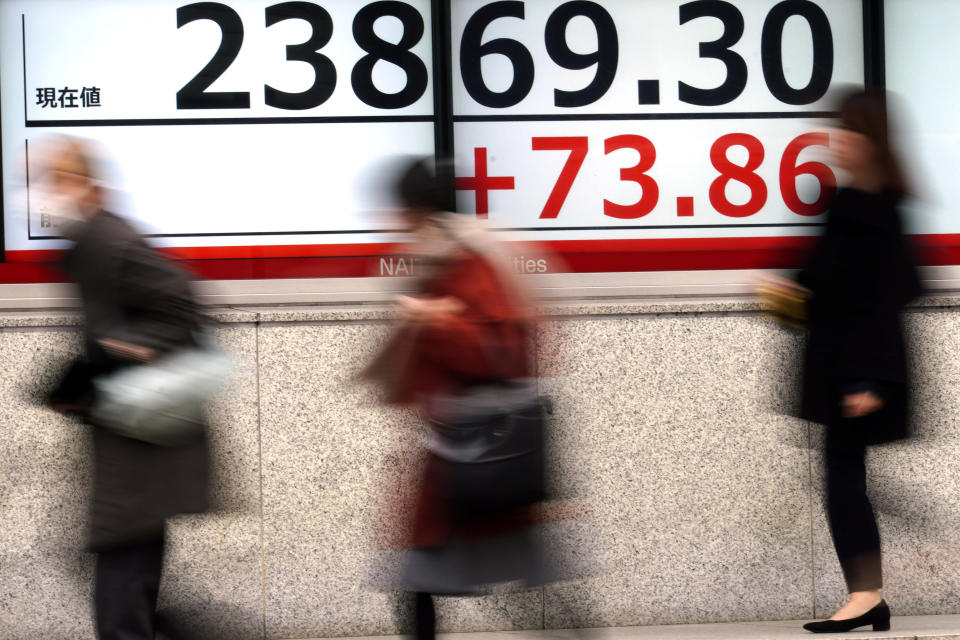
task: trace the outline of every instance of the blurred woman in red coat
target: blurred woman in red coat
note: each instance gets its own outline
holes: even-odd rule
[[[383,384],[391,402],[416,406],[427,425],[425,441],[427,451],[406,544],[409,549],[400,580],[403,589],[416,593],[416,627],[419,640],[434,637],[435,618],[431,594],[474,595],[499,582],[532,586],[546,581],[543,547],[538,542],[533,508],[543,493],[542,409],[533,379],[530,344],[533,323],[521,285],[511,270],[509,258],[475,219],[445,211],[442,186],[427,161],[416,161],[404,170],[394,186],[404,208],[403,217],[414,240],[418,294],[398,297],[399,324],[389,342],[368,369],[367,375]],[[503,421],[502,407],[509,407],[509,420]]]

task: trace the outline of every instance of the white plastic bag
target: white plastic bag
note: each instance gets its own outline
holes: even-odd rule
[[[224,382],[230,367],[230,359],[204,337],[199,346],[177,350],[152,363],[128,367],[93,380],[98,394],[91,413],[94,422],[124,436],[163,446],[173,446],[184,443],[199,436],[203,429],[202,408],[204,403],[215,395]]]

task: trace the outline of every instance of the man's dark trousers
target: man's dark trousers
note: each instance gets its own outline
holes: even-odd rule
[[[162,569],[164,543],[162,539],[100,551],[97,558],[95,596],[96,621],[99,640],[154,640],[156,617],[156,608]]]

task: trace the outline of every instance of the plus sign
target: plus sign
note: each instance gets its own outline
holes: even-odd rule
[[[475,150],[475,177],[459,177],[455,179],[455,186],[457,190],[475,190],[476,213],[479,217],[486,218],[489,211],[488,194],[489,190],[514,190],[514,177],[493,177],[487,175],[487,148],[478,146]]]

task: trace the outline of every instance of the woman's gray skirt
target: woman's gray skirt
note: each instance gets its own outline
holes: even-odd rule
[[[521,589],[536,587],[558,579],[554,563],[550,562],[541,531],[533,527],[520,533],[489,539],[452,541],[441,546],[409,550],[401,572],[400,587],[405,590],[444,595],[472,595],[486,593],[502,588]]]

